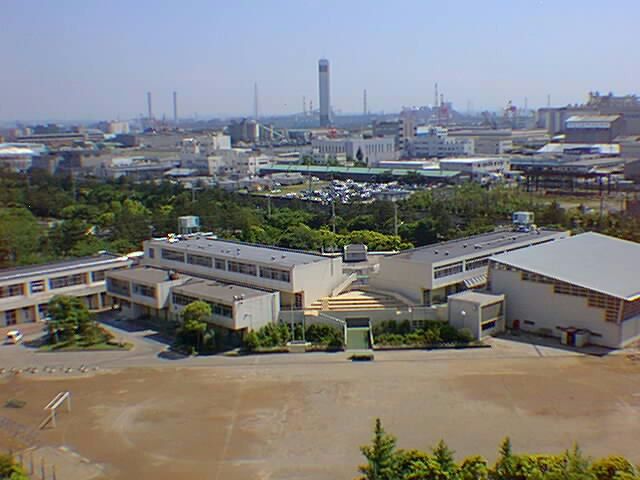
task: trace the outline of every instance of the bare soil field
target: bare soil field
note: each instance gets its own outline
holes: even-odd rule
[[[65,446],[100,465],[106,479],[170,480],[177,478],[204,479],[353,479],[362,460],[358,447],[369,441],[374,418],[381,417],[387,429],[398,436],[400,448],[427,448],[443,437],[460,458],[477,452],[493,459],[501,438],[509,434],[516,450],[546,452],[565,450],[577,441],[588,454],[596,456],[618,453],[640,463],[640,365],[622,356],[603,358],[571,357],[421,361],[356,363],[298,363],[292,355],[291,362],[276,364],[265,362],[229,366],[178,368],[133,368],[101,373],[90,378],[59,379],[13,376],[0,379],[0,403],[13,399],[27,401],[23,408],[0,407],[0,447],[19,447],[34,441],[41,446]],[[59,412],[57,427],[37,431],[33,438],[19,435],[10,426],[22,425],[31,430],[44,418],[43,406],[59,391],[72,391],[72,413]]]

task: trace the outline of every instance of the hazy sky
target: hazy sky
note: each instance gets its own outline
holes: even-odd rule
[[[127,119],[146,112],[146,91],[152,91],[155,117],[172,114],[171,91],[178,90],[180,115],[249,114],[253,108],[253,83],[259,84],[261,114],[301,112],[303,95],[317,107],[317,59],[325,57],[331,61],[332,107],[339,112],[362,112],[362,89],[368,89],[369,110],[395,112],[403,106],[432,104],[434,82],[438,81],[442,93],[464,112],[469,100],[475,110],[503,107],[510,98],[520,106],[528,96],[529,107],[545,105],[548,92],[554,105],[583,101],[589,90],[636,93],[640,76],[637,36],[640,7],[639,0],[503,0],[226,0],[222,1],[156,0],[2,0],[0,38],[0,120],[85,119]]]

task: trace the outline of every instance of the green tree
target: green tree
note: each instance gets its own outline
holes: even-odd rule
[[[200,352],[203,344],[203,338],[207,329],[207,325],[206,320],[211,316],[212,312],[210,305],[203,301],[194,301],[186,306],[181,314],[183,323],[178,333],[179,336],[185,344],[195,347],[196,351]]]
[[[47,327],[48,327],[49,339],[52,343],[56,343],[60,340],[72,340],[77,335],[81,336],[88,333],[90,329],[94,327],[91,314],[84,303],[76,297],[58,295],[54,297],[49,301],[48,308],[48,314],[50,318]]]
[[[7,267],[23,263],[30,263],[38,257],[39,253],[39,239],[42,229],[38,224],[36,219],[30,211],[25,208],[19,207],[13,208],[0,208],[0,268]]]
[[[0,479],[5,480],[30,480],[26,473],[21,466],[18,465],[10,455],[0,455]]]
[[[603,458],[596,461],[592,464],[591,469],[597,480],[616,480],[622,475],[620,474],[636,475],[637,472],[633,464],[625,458],[621,456],[608,456],[610,457]]]
[[[493,468],[490,472],[490,478],[494,480],[510,480],[514,479],[514,476],[516,464],[516,460],[512,450],[511,442],[509,437],[506,437],[501,444],[499,451],[499,456]]]
[[[361,451],[367,460],[367,464],[360,466],[360,472],[363,473],[366,480],[393,480],[396,478],[397,466],[397,461],[395,449],[396,445],[396,440],[394,436],[387,434],[382,425],[381,420],[377,418],[375,424],[374,434],[372,444],[361,447]]]
[[[459,476],[460,480],[488,480],[489,474],[488,464],[485,458],[478,456],[472,456],[464,459],[459,468]]]
[[[454,452],[450,450],[444,441],[440,440],[436,446],[432,450],[433,456],[440,469],[440,475],[434,477],[434,480],[449,480],[457,478],[457,467],[453,456]]]

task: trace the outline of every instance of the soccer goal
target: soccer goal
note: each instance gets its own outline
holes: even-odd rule
[[[58,393],[43,409],[48,412],[44,420],[40,423],[39,429],[43,429],[46,425],[50,423],[55,429],[56,425],[56,417],[57,409],[63,405],[66,401],[67,408],[67,412],[71,412],[71,395],[69,391]]]

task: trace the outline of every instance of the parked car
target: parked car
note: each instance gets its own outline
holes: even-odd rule
[[[5,343],[10,344],[17,344],[23,341],[23,334],[18,330],[12,330],[8,332],[7,333]]]

